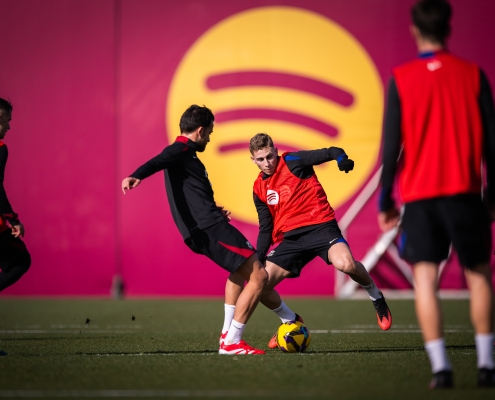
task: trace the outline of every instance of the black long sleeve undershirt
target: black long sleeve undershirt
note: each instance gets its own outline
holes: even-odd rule
[[[486,191],[487,199],[490,204],[495,204],[495,121],[495,112],[491,88],[487,78],[484,72],[480,69],[480,92],[479,103],[483,125],[484,137],[484,157],[486,164],[486,174],[487,184]]]
[[[395,81],[392,77],[389,83],[387,93],[387,104],[384,123],[383,146],[383,166],[381,179],[382,181],[382,186],[379,206],[381,211],[385,211],[395,206],[392,197],[392,193],[395,176],[397,169],[397,160],[399,156],[402,138],[401,137],[401,115],[400,100]]]

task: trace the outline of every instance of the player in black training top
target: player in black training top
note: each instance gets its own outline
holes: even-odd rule
[[[122,192],[137,187],[142,180],[161,170],[165,171],[166,190],[173,218],[187,246],[196,253],[205,255],[228,272],[238,274],[248,281],[236,304],[234,317],[227,335],[220,340],[219,354],[265,354],[263,350],[255,349],[241,339],[246,324],[256,307],[267,281],[267,275],[253,247],[245,237],[229,223],[231,213],[216,205],[212,188],[204,165],[196,154],[204,151],[209,141],[214,125],[214,115],[206,106],[191,105],[183,114],[180,121],[181,135],[177,137],[175,142],[165,148],[161,153],[144,164],[122,182]]]
[[[7,147],[3,141],[9,128],[12,115],[12,104],[8,101],[0,98],[0,292],[18,281],[29,268],[31,264],[31,257],[24,243],[21,239],[24,234],[24,227],[13,210],[7,197],[3,182],[8,155]]]

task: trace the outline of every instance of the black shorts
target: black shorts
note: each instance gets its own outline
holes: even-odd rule
[[[327,264],[331,264],[328,258],[328,251],[332,245],[343,242],[348,245],[341,232],[336,220],[334,220],[321,224],[315,225],[314,228],[299,234],[291,235],[284,235],[284,238],[280,244],[267,254],[267,260],[292,273],[291,278],[295,278],[299,276],[303,267],[317,256],[323,259]]]
[[[250,257],[256,252],[248,240],[234,227],[225,220],[208,228],[194,232],[191,236],[185,240],[186,245],[195,253],[204,255],[229,272],[234,272]]]
[[[451,243],[456,251],[461,265],[467,268],[473,267],[479,264],[489,262],[491,254],[491,225],[488,212],[479,195],[464,194],[430,199],[406,203],[401,226],[402,230],[400,238],[399,248],[402,258],[414,264],[422,261],[435,263],[439,263],[448,257],[449,248]]]
[[[12,234],[11,228],[0,233],[0,269],[6,272],[10,271],[12,267],[20,265],[30,264],[31,260],[29,253],[24,242],[19,237],[15,238]]]

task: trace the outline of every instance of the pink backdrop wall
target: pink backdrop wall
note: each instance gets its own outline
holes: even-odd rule
[[[118,273],[123,277],[127,295],[222,295],[227,273],[203,257],[192,253],[184,244],[172,220],[166,198],[162,173],[151,177],[139,189],[124,197],[120,191],[120,180],[168,144],[164,118],[168,92],[174,72],[189,47],[207,30],[220,21],[243,10],[268,5],[288,5],[314,11],[336,22],[352,34],[369,53],[385,86],[393,66],[415,56],[415,48],[408,31],[410,1],[383,0],[285,1],[244,0],[238,2],[186,0],[179,2],[156,0],[53,0],[42,2],[23,0],[0,0],[3,33],[0,84],[0,97],[10,98],[14,105],[12,128],[5,141],[10,152],[5,185],[11,202],[26,227],[25,241],[33,256],[33,267],[17,284],[5,291],[3,295],[109,295],[113,277]],[[495,44],[494,3],[490,1],[469,2],[453,0],[454,11],[451,50],[482,65],[491,82],[495,85],[495,56],[491,50]],[[320,261],[314,261],[305,269],[301,279],[284,282],[279,289],[284,294],[333,295],[335,272]],[[378,237],[375,195],[350,229],[348,238],[356,258],[361,258]],[[386,257],[372,274],[381,287],[411,287]],[[462,288],[465,284],[454,257],[448,264],[442,283],[443,288]],[[233,221],[255,244],[258,230],[255,225]],[[340,218],[351,203],[351,199],[335,211]]]

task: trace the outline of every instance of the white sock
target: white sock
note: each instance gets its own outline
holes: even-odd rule
[[[374,301],[384,296],[382,294],[376,286],[373,280],[370,285],[366,286],[361,285],[368,293],[369,296],[372,301]]]
[[[288,321],[295,320],[296,316],[296,314],[288,308],[288,306],[282,301],[281,305],[278,308],[271,310],[278,315],[282,322],[283,323],[287,322]]]
[[[225,343],[226,345],[239,343],[241,341],[243,332],[246,326],[246,324],[244,324],[240,323],[235,320],[232,320],[231,326],[229,328],[228,333],[225,339]]]
[[[432,373],[436,373],[443,370],[451,370],[451,365],[447,357],[446,351],[445,342],[444,338],[440,338],[432,341],[425,342],[425,348],[428,354],[431,366]]]
[[[493,355],[494,341],[494,333],[488,334],[476,334],[475,339],[477,355],[477,364],[478,368],[484,368],[493,369],[495,366]]]
[[[224,322],[222,330],[222,334],[223,334],[228,331],[232,322],[234,315],[235,309],[235,305],[232,305],[224,304]]]

